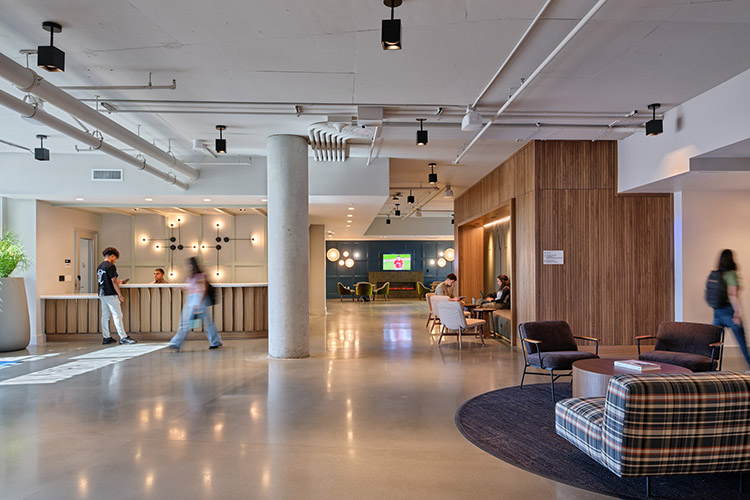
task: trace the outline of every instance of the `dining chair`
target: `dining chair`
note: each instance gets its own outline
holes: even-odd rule
[[[456,335],[458,338],[459,349],[462,347],[462,336],[465,332],[470,331],[474,334],[479,334],[483,346],[484,344],[484,335],[483,328],[485,324],[484,320],[470,318],[466,318],[462,307],[459,302],[447,300],[441,300],[437,302],[437,307],[439,311],[440,320],[443,326],[438,341],[439,346],[444,335]]]

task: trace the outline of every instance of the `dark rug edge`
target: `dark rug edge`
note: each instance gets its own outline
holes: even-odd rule
[[[541,473],[519,464],[508,461],[498,456],[486,447],[476,442],[468,436],[459,420],[459,415],[463,407],[475,399],[489,394],[501,391],[508,388],[502,388],[477,395],[465,401],[459,406],[454,414],[454,423],[462,436],[471,444],[499,460],[514,467],[538,476],[543,477],[557,483],[563,484],[577,489],[615,498],[619,498],[630,499],[635,497],[625,496],[617,496],[613,497],[608,492],[604,492],[591,488],[583,487],[580,483],[576,484],[569,481],[561,480],[561,478]],[[546,384],[529,384],[532,385],[548,385]]]

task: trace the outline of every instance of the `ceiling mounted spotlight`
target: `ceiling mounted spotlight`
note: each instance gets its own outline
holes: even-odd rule
[[[44,139],[48,139],[46,135],[36,135],[36,138],[40,139],[41,144],[39,148],[34,148],[34,156],[36,160],[41,161],[49,161],[50,157],[49,150],[45,148],[43,143]]]
[[[658,103],[648,104],[648,109],[653,110],[653,118],[646,123],[646,136],[654,136],[663,133],[663,120],[656,120],[656,111],[661,105]]]
[[[415,202],[415,198],[412,193],[412,190],[410,190],[410,192],[407,198],[407,202],[408,204],[412,204]]]
[[[65,68],[65,53],[54,46],[53,41],[54,33],[60,33],[62,30],[62,26],[56,22],[46,21],[42,25],[43,29],[50,33],[50,46],[38,46],[37,51],[37,63],[39,67],[51,72],[64,72]]]
[[[384,0],[384,4],[391,9],[391,19],[382,20],[381,36],[382,46],[384,50],[402,50],[401,39],[401,20],[394,19],[394,9],[402,4],[402,0]]]
[[[444,198],[451,198],[455,195],[454,194],[450,186],[451,185],[447,185],[445,190],[444,193]]]
[[[385,222],[388,225],[392,224],[391,223],[391,221],[388,215],[387,218]]]
[[[398,203],[395,204],[396,208],[394,214],[397,217],[399,217],[401,214]]]
[[[401,194],[402,193],[398,192],[396,193],[395,193],[392,199],[394,201],[398,201]]]
[[[422,217],[422,213],[421,209],[418,208],[416,211],[415,216],[418,217]]]
[[[223,137],[223,132],[227,127],[224,125],[217,125],[216,128],[220,133],[220,138],[215,140],[215,149],[217,153],[227,153],[226,145],[226,141]]]
[[[454,222],[454,214],[451,214],[451,223],[453,226]]]
[[[436,173],[434,172],[434,168],[436,165],[436,163],[429,163],[430,169],[431,167],[431,172],[428,176],[428,180],[430,184],[436,184],[438,181],[438,177]]]
[[[422,118],[416,118],[420,123],[420,130],[417,131],[416,138],[416,146],[423,146],[427,145],[428,141],[428,131],[423,130],[423,122],[427,120]]]

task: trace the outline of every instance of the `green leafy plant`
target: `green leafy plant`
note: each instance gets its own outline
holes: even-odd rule
[[[19,235],[11,231],[5,231],[4,235],[0,240],[0,277],[9,277],[16,269],[21,270],[25,270],[30,266],[32,262],[26,255],[22,244],[21,243]]]

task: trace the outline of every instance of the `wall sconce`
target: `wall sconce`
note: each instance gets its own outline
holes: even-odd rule
[[[354,261],[352,258],[348,258],[347,260],[346,258],[345,264],[347,268],[352,268],[354,265]]]
[[[342,267],[345,265],[345,261],[342,259],[343,260],[339,260],[338,263],[339,266]]]
[[[338,260],[338,259],[340,255],[339,251],[335,248],[330,248],[327,252],[327,256],[328,260],[333,262],[334,261]]]
[[[344,256],[342,257],[348,258],[350,255],[349,251],[343,251],[342,255]]]
[[[439,258],[437,262],[438,267],[442,268],[446,266],[447,265],[447,261],[443,258]]]
[[[447,248],[444,252],[444,258],[448,261],[454,261],[455,257],[455,250],[452,248]]]

